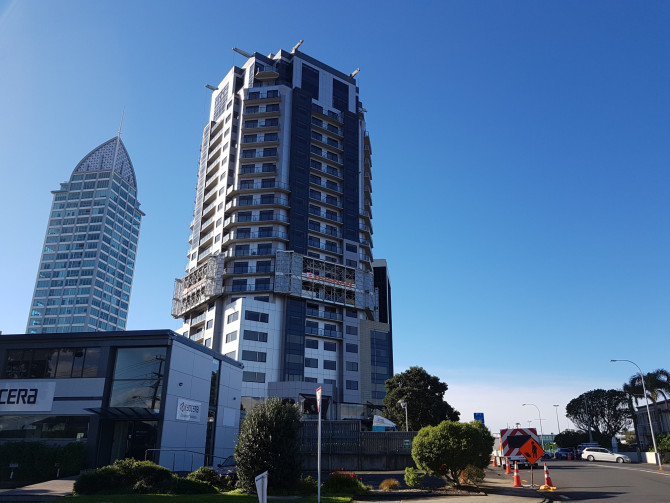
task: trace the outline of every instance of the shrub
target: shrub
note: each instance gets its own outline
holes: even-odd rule
[[[298,492],[303,495],[316,494],[318,489],[318,481],[310,476],[300,479],[298,485]]]
[[[73,442],[64,446],[56,446],[38,442],[21,442],[10,442],[0,445],[0,460],[7,460],[7,463],[0,464],[0,479],[5,480],[9,478],[10,470],[8,466],[9,462],[18,463],[19,467],[14,470],[13,479],[19,481],[32,481],[37,482],[55,478],[58,472],[57,462],[60,466],[60,477],[78,474],[85,466],[85,452],[86,444],[82,442]]]
[[[484,468],[488,465],[494,441],[490,431],[478,421],[467,423],[460,423],[449,421],[445,421],[434,427],[430,426],[420,429],[412,444],[412,457],[418,468],[433,476],[439,476],[458,484],[461,472],[469,465]]]
[[[90,472],[84,473],[76,480],[73,489],[75,494],[82,495],[101,493],[113,492],[117,491],[119,487],[120,477],[118,471],[112,466],[106,466]]]
[[[82,474],[75,483],[74,490],[77,494],[120,493],[165,493],[170,492],[173,481],[172,474],[168,469],[149,461],[137,461],[133,459],[116,460],[112,465],[100,468],[88,473]]]
[[[323,484],[324,491],[334,494],[340,494],[344,493],[357,495],[368,491],[369,489],[356,475],[354,472],[347,472],[343,470],[337,470],[330,473],[330,477]]]
[[[283,402],[278,398],[271,398],[255,406],[248,412],[240,427],[240,432],[234,454],[240,486],[251,494],[256,494],[255,477],[267,470],[274,489],[296,489],[300,475],[301,463],[298,439],[298,431],[301,426],[300,415],[297,405]]]
[[[379,486],[379,489],[385,491],[390,491],[397,490],[400,488],[400,484],[398,480],[391,478],[382,481]]]
[[[461,482],[465,484],[469,484],[476,485],[480,484],[485,479],[485,473],[484,469],[472,465],[468,465],[461,473]]]
[[[211,494],[218,493],[218,490],[211,483],[188,478],[183,478],[173,475],[170,492],[173,494]]]
[[[425,474],[417,472],[414,468],[410,467],[405,467],[405,473],[404,480],[407,487],[412,488],[418,488],[422,487],[425,479]]]

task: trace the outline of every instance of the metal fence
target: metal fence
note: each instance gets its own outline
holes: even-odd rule
[[[322,460],[322,469],[329,471],[337,469],[354,470],[402,470],[407,466],[413,467],[414,463],[411,457],[411,443],[417,432],[382,432],[360,431],[360,421],[323,421],[322,426],[322,440],[321,444]],[[317,470],[317,421],[303,421],[300,433],[300,451],[303,457],[303,469],[310,470]]]

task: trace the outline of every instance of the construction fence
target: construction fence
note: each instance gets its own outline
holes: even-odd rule
[[[361,431],[360,421],[323,421],[321,435],[321,462],[322,470],[329,471],[340,469],[355,471],[382,470],[402,470],[406,467],[415,467],[411,455],[411,444],[417,432],[400,432],[396,431],[384,432]],[[317,471],[318,433],[318,421],[303,421],[303,426],[300,430],[300,451],[303,457],[303,470]]]

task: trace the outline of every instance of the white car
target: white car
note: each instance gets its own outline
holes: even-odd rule
[[[631,461],[629,457],[623,454],[613,452],[607,449],[599,447],[585,447],[581,455],[582,459],[590,461],[607,461],[621,463],[627,462],[630,463]]]

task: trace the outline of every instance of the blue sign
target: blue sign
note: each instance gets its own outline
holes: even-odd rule
[[[483,424],[485,424],[484,419],[484,413],[474,413],[474,419],[475,421],[479,421]]]

